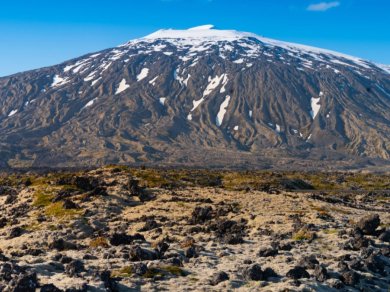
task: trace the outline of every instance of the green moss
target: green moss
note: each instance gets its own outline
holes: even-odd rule
[[[102,237],[98,237],[96,238],[91,240],[89,244],[89,245],[91,248],[95,248],[100,247],[107,248],[109,247],[108,240],[106,238]]]
[[[165,271],[173,275],[178,276],[186,276],[187,274],[184,270],[179,267],[175,266],[165,266],[160,269],[164,271]]]
[[[81,211],[80,210],[70,209],[65,209],[62,202],[57,202],[51,204],[46,207],[45,212],[46,215],[58,218],[62,218],[67,217],[73,218],[79,215],[80,215]]]
[[[55,225],[51,224],[52,225],[48,225],[47,228],[47,229],[51,231],[55,231],[59,229],[58,226],[59,225]]]
[[[163,277],[164,275],[164,273],[160,270],[156,268],[150,268],[143,276],[144,278],[148,278]]]
[[[54,196],[51,192],[41,191],[36,191],[34,195],[34,199],[33,206],[38,207],[45,207],[50,205],[52,200],[53,200]]]
[[[310,231],[305,229],[302,229],[297,232],[293,234],[292,238],[295,242],[296,241],[313,240],[315,236],[314,237],[314,233]]]
[[[336,229],[326,229],[322,231],[326,234],[337,234],[338,232],[338,230]]]
[[[32,232],[42,230],[42,224],[36,223],[32,223],[32,224],[25,226],[25,230]]]
[[[118,277],[127,278],[132,276],[133,274],[133,268],[130,266],[125,266],[119,270],[113,271],[112,276],[114,277]]]

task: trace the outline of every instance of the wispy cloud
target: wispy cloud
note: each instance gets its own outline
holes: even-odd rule
[[[312,4],[307,7],[307,10],[310,11],[318,11],[323,12],[328,10],[332,8],[335,8],[341,5],[342,4],[338,1],[335,1],[331,2],[324,2]]]

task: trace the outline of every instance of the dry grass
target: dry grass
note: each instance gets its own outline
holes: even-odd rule
[[[102,237],[98,237],[94,239],[92,239],[89,243],[89,247],[93,248],[104,247],[102,248],[107,248],[109,247],[108,240],[106,238]]]

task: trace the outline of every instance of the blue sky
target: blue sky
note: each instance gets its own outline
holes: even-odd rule
[[[131,39],[143,36],[161,28],[186,28],[206,24],[213,24],[220,29],[234,29],[252,32],[267,37],[321,47],[338,51],[385,64],[390,64],[390,0],[384,0],[268,0],[113,0],[109,1],[93,0],[64,1],[42,0],[13,0],[0,3],[0,76],[59,63],[68,59],[121,44]]]

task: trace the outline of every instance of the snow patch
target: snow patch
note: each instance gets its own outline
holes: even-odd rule
[[[228,76],[227,74],[223,74],[224,76],[222,83],[222,87],[220,91],[220,93],[224,93],[226,90],[226,86],[228,82]]]
[[[163,97],[159,98],[159,100],[160,104],[164,106],[165,105],[166,97]]]
[[[70,81],[68,80],[70,79],[61,77],[59,75],[55,75],[53,79],[53,84],[52,82],[51,87],[58,87],[66,84]]]
[[[311,100],[311,109],[310,113],[313,119],[314,120],[318,113],[321,107],[320,101],[321,99],[321,97],[316,98],[312,97]]]
[[[216,76],[212,79],[210,76],[208,80],[209,82],[209,83],[205,90],[203,94],[203,98],[204,97],[208,95],[220,85],[221,81],[225,78],[225,74],[220,75],[222,76]]]
[[[226,113],[226,111],[230,101],[230,96],[228,95],[220,106],[220,108],[216,118],[216,124],[219,128],[220,127],[223,121],[224,117]]]
[[[389,74],[390,74],[390,65],[376,64],[375,64],[376,66],[384,71]]]
[[[137,75],[137,81],[140,81],[147,77],[149,73],[149,69],[147,68],[143,68],[140,73],[140,74]]]
[[[194,100],[193,103],[193,108],[191,110],[192,113],[204,100],[203,96],[200,100]]]
[[[156,76],[156,77],[149,81],[149,85],[150,84],[154,86],[156,81],[157,80],[159,76]]]
[[[92,100],[87,103],[83,108],[84,109],[93,105],[97,99],[98,98],[96,98]]]
[[[12,110],[8,115],[8,117],[10,117],[14,115],[19,111],[17,110]]]
[[[100,76],[99,78],[93,81],[92,80],[91,86],[93,86],[102,79]]]
[[[117,95],[118,94],[124,91],[130,87],[126,82],[127,81],[123,78],[119,85],[119,86],[115,94]]]
[[[183,85],[184,83],[187,87],[188,83],[188,82],[191,76],[191,74],[188,74],[187,78],[184,80],[183,81]]]
[[[239,130],[239,126],[237,124],[234,128],[235,131],[238,131]]]

